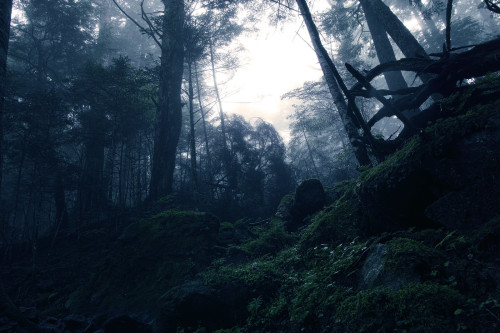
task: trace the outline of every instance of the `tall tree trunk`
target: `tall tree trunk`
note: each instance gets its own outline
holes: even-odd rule
[[[221,126],[222,138],[224,147],[223,147],[226,152],[227,149],[227,143],[226,136],[225,123],[224,116],[220,94],[218,88],[216,76],[215,65],[214,55],[212,42],[210,40],[209,44],[210,50],[210,54],[212,73],[217,102],[218,102],[220,116]]]
[[[358,163],[362,166],[371,164],[365,145],[360,136],[355,125],[355,120],[353,114],[348,112],[348,108],[336,78],[340,76],[332,60],[329,56],[320,39],[319,33],[313,20],[307,4],[305,0],[296,0],[301,14],[302,15],[313,45],[316,54],[321,67],[327,84],[331,93],[349,139]]]
[[[312,150],[307,137],[304,129],[302,125],[301,127],[301,131],[303,135],[308,151],[315,174],[315,177],[319,179],[320,177],[320,175],[313,157]]]
[[[4,103],[6,84],[6,69],[10,29],[10,25],[12,6],[12,0],[2,0],[0,6],[0,201],[1,199],[2,190],[3,168],[3,125]]]
[[[414,17],[417,21],[421,29],[429,49],[438,52],[440,51],[440,46],[438,42],[441,38],[440,37],[440,32],[434,22],[432,18],[424,18],[423,15],[422,10],[418,10],[414,5],[410,5],[410,9]]]
[[[367,3],[371,0],[360,0],[371,35],[373,40],[379,62],[382,64],[387,62],[396,61],[396,57],[392,46],[386,32],[373,11],[371,6]],[[393,71],[389,72],[385,72],[384,76],[388,86],[389,90],[397,90],[407,88],[407,84],[401,72],[402,71]]]
[[[183,0],[163,0],[164,6],[164,14],[162,26],[159,99],[158,103],[157,118],[149,198],[155,200],[172,192],[177,146],[181,130],[182,113],[181,96],[181,88],[183,71],[184,51],[183,43],[184,5]]]
[[[209,145],[207,130],[206,125],[205,114],[203,108],[201,97],[201,91],[197,67],[197,63],[196,62],[194,63],[195,69],[195,75],[197,90],[197,92],[199,107],[202,119],[203,130],[204,132],[205,146],[207,157],[207,164],[209,172],[209,178],[211,181],[211,159]]]
[[[194,92],[192,74],[192,60],[189,54],[188,61],[188,93],[189,103],[190,137],[190,156],[191,170],[194,184],[195,194],[198,190],[198,184],[197,161],[195,133],[194,110]]]
[[[406,57],[413,58],[417,57],[420,58],[429,58],[429,57],[424,49],[418,42],[412,34],[393,12],[392,13],[391,9],[380,0],[365,0],[365,6],[370,7],[372,11],[376,16],[378,20],[383,26],[385,30],[391,37]],[[427,81],[428,77],[423,79]]]

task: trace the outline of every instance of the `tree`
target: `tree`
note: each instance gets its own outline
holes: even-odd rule
[[[307,4],[305,0],[297,0],[298,7],[302,15],[319,62],[329,89],[332,95],[346,131],[358,162],[362,166],[371,164],[366,147],[356,128],[356,119],[352,111],[348,109],[340,85],[343,84],[338,71],[328,53],[322,44],[317,28],[313,20]]]
[[[324,81],[317,82],[307,82],[301,87],[286,93],[282,98],[289,98],[298,99],[297,103],[293,105],[294,112],[290,117],[291,140],[288,145],[288,155],[297,179],[301,180],[311,178],[318,178],[325,185],[333,186],[336,182],[351,178],[357,175],[355,158],[349,148],[349,142],[338,113],[334,112],[335,106],[332,98]]]
[[[406,57],[411,58],[429,58],[423,47],[418,42],[408,29],[382,0],[364,0],[364,4],[363,8],[370,8],[371,10],[376,16],[378,20],[383,26],[385,30],[391,37]]]
[[[157,119],[155,133],[155,141],[152,166],[149,197],[153,201],[172,192],[173,176],[175,167],[176,151],[181,129],[182,109],[180,93],[182,81],[184,54],[183,32],[184,22],[184,2],[180,0],[163,0],[164,8],[164,15],[162,21],[160,83],[158,101]]]
[[[0,201],[1,203],[2,194],[3,164],[3,125],[4,103],[5,92],[7,75],[6,74],[7,59],[10,31],[10,27],[12,4],[12,0],[4,0],[0,5]]]
[[[397,60],[394,51],[384,28],[381,24],[375,12],[373,12],[373,8],[369,5],[369,0],[360,0],[360,3],[363,9],[365,16],[373,41],[377,54],[380,63],[385,63]],[[407,88],[406,82],[401,72],[400,71],[384,72],[384,76],[389,89],[395,91],[401,89]]]

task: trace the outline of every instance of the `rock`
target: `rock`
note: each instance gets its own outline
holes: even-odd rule
[[[286,224],[287,230],[294,231],[304,225],[304,219],[308,216],[317,212],[323,208],[326,202],[326,195],[323,186],[319,180],[315,179],[309,179],[302,182],[296,189],[292,207],[290,209],[290,214],[291,218]]]
[[[174,287],[161,297],[160,302],[160,312],[155,324],[154,332],[176,333],[178,327],[193,328],[204,327],[212,331],[219,328],[227,328],[233,326],[235,320],[233,316],[234,310],[229,303],[224,301],[212,288],[198,281],[191,281],[180,286]]]
[[[375,245],[367,256],[359,273],[358,289],[373,289],[378,287],[382,287],[392,290],[396,290],[414,283],[418,283],[430,277],[431,271],[441,269],[440,264],[444,259],[441,253],[435,249],[428,247],[417,241],[407,238],[394,238],[386,243],[380,243]]]
[[[0,332],[13,332],[17,325],[18,324],[7,317],[1,316],[0,317]]]
[[[375,284],[377,280],[382,273],[384,266],[385,261],[385,257],[387,253],[387,245],[383,244],[377,244],[374,249],[367,257],[361,269],[361,276],[359,284],[359,289],[365,289],[372,288]]]
[[[461,230],[465,232],[476,229],[497,215],[500,204],[500,148],[500,119],[494,105],[479,107],[464,115],[439,121],[434,125],[429,127],[423,135],[415,137],[384,162],[363,174],[359,180],[357,192],[364,214],[367,218],[362,230],[369,235],[387,231],[391,232],[416,227],[420,229],[432,227],[443,227]]]
[[[104,325],[104,333],[143,333],[152,332],[152,328],[148,325],[138,321],[126,315],[122,315],[109,319]]]
[[[281,199],[280,203],[277,208],[275,215],[277,217],[283,220],[288,221],[286,220],[291,220],[292,216],[291,215],[291,210],[294,203],[294,194],[287,194]]]
[[[65,329],[70,331],[71,332],[86,332],[91,327],[91,323],[90,320],[82,315],[74,314],[70,314],[63,319]]]
[[[424,165],[435,178],[439,179],[446,193],[425,209],[425,216],[435,222],[450,229],[471,230],[476,229],[497,215],[500,204],[500,122],[500,116],[490,118],[483,130],[471,134],[458,141],[449,151],[445,159],[441,160],[441,168],[432,164]]]

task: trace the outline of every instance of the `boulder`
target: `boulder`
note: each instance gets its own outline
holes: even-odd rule
[[[296,189],[293,203],[290,209],[290,218],[286,222],[286,226],[289,231],[294,231],[304,225],[306,217],[315,213],[322,209],[326,203],[326,196],[322,183],[317,179],[309,179],[303,181]]]
[[[374,234],[387,231],[391,232],[416,227],[420,229],[432,227],[443,227],[468,231],[476,229],[497,215],[500,204],[500,179],[498,170],[500,165],[500,116],[496,115],[496,105],[480,106],[464,115],[442,120],[426,129],[424,133],[411,139],[408,143],[384,162],[362,175],[357,186],[357,192],[366,220],[363,230],[366,234]]]
[[[234,325],[234,310],[229,303],[225,302],[224,299],[218,296],[213,289],[199,281],[191,281],[173,288],[163,295],[160,300],[160,312],[154,326],[154,332],[176,333],[179,327],[187,329],[195,329],[201,327],[205,327],[211,331],[220,328],[227,328]]]
[[[379,287],[383,287],[392,290],[397,290],[403,287],[429,279],[433,270],[437,271],[442,268],[440,264],[444,261],[443,255],[435,249],[426,246],[419,242],[409,238],[401,238],[397,237],[392,239],[386,243],[379,243],[373,246],[365,260],[359,274],[358,289],[373,289]]]

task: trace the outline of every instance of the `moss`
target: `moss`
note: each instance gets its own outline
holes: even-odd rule
[[[478,105],[469,109],[466,113],[455,117],[437,120],[433,125],[426,128],[423,135],[427,138],[428,148],[433,155],[440,156],[448,152],[451,145],[459,139],[486,127],[490,118],[498,113],[500,106],[500,100],[495,101],[495,102],[484,105]]]
[[[500,248],[500,244],[497,239],[500,239],[500,216],[497,216],[481,227],[475,234],[472,239],[472,243],[474,244],[475,252],[481,257],[488,260],[495,260],[498,258],[496,256],[499,252]]]
[[[424,265],[428,267],[416,267],[423,269],[428,269],[440,262],[444,262],[444,257],[441,252],[412,239],[406,238],[394,238],[388,242],[388,255],[386,261],[387,268],[394,271],[399,271],[417,266]]]
[[[316,214],[312,219],[312,223],[305,231],[300,241],[303,248],[310,248],[323,243],[337,243],[350,241],[357,237],[361,236],[360,225],[363,217],[359,200],[354,187],[350,187],[342,197],[330,206]]]
[[[264,230],[259,234],[258,238],[247,241],[240,246],[241,249],[254,257],[259,257],[268,254],[275,254],[284,249],[285,247],[290,246],[295,239],[292,235],[285,230],[283,224],[277,220],[271,220],[269,227]]]
[[[294,194],[292,193],[293,194],[288,194],[283,197],[280,202],[278,206],[278,211],[280,206],[284,206],[287,207],[293,203],[294,198]]]
[[[225,242],[230,242],[234,237],[234,232],[235,232],[233,224],[228,222],[222,222],[219,227],[219,229],[218,236],[220,241]]]
[[[80,308],[83,303],[94,307],[101,306],[107,308],[148,308],[151,304],[155,304],[158,297],[172,287],[181,283],[193,276],[204,267],[208,265],[213,258],[212,250],[217,241],[219,222],[215,217],[209,214],[189,211],[180,211],[170,210],[132,224],[126,229],[121,237],[120,242],[109,255],[94,277],[85,287],[79,290],[79,298],[73,296],[73,305]]]
[[[396,291],[381,289],[362,291],[342,301],[337,312],[338,328],[343,331],[356,332],[377,332],[400,331],[420,332],[455,331],[459,326],[459,322],[454,314],[459,309],[464,307],[465,299],[455,290],[449,287],[433,283],[417,283]]]
[[[362,186],[365,188],[372,188],[376,189],[382,185],[384,186],[391,187],[395,184],[406,178],[408,174],[416,169],[416,165],[413,164],[414,160],[418,159],[422,152],[422,140],[419,136],[414,136],[398,150],[382,163],[362,173],[358,180],[358,186]]]
[[[280,218],[284,220],[290,220],[291,218],[291,209],[293,205],[294,201],[294,194],[286,194],[281,200],[276,210],[276,217]]]

